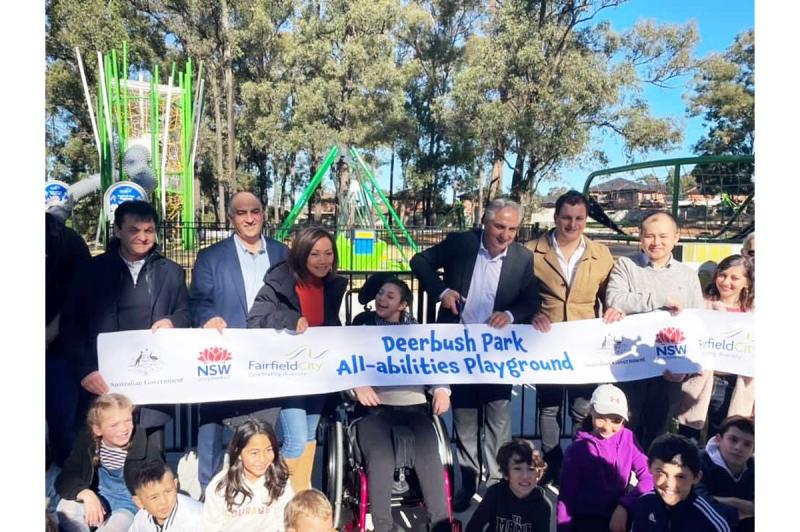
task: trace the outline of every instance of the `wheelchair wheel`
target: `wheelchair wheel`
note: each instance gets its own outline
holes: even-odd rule
[[[440,416],[432,415],[431,417],[435,431],[437,436],[440,458],[444,467],[449,469],[453,463],[452,453],[449,436]]]
[[[341,422],[337,420],[328,424],[326,428],[325,449],[324,478],[325,493],[333,507],[333,521],[335,529],[340,529],[344,525],[342,521],[343,513],[344,465],[344,430]]]

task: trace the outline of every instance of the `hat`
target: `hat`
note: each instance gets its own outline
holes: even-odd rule
[[[602,384],[595,389],[590,400],[590,405],[598,414],[607,415],[613,414],[621,416],[626,421],[628,421],[628,406],[627,399],[623,391],[617,387],[611,384]]]

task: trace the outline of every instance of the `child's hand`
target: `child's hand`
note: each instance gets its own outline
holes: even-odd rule
[[[86,524],[91,527],[96,527],[102,524],[105,518],[105,509],[97,496],[91,489],[83,489],[78,495],[78,499],[83,501]]]
[[[309,326],[308,322],[306,318],[301,316],[298,321],[295,330],[297,333],[301,333],[305,332],[308,328]]]
[[[374,390],[371,386],[363,386],[354,388],[354,391],[358,400],[362,405],[367,406],[377,406],[381,404],[380,399]]]
[[[450,397],[449,390],[442,388],[438,388],[433,392],[432,410],[435,415],[441,415],[448,411],[450,407]]]
[[[614,511],[611,517],[609,524],[609,528],[610,532],[626,532],[627,526],[628,512],[626,508],[619,504]]]

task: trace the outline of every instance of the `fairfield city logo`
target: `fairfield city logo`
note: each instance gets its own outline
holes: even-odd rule
[[[685,356],[687,351],[684,334],[681,330],[674,327],[665,327],[657,333],[655,341],[656,353],[658,357],[674,357]]]
[[[220,347],[212,347],[201,350],[198,360],[202,363],[197,366],[197,377],[223,377],[229,375],[231,366],[232,365],[228,362],[232,360],[232,355],[228,350]]]

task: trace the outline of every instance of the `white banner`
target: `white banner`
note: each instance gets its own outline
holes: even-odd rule
[[[101,334],[98,338],[99,369],[112,391],[127,394],[136,404],[161,403],[187,403],[277,397],[333,392],[363,385],[487,383],[522,384],[569,384],[625,381],[661,375],[666,368],[675,373],[692,373],[704,368],[749,376],[754,376],[754,315],[702,310],[686,310],[676,317],[662,311],[631,316],[611,325],[597,319],[554,324],[549,333],[539,333],[529,325],[513,325],[499,330],[483,325],[419,325],[372,327],[311,327],[303,335],[269,329],[226,329],[221,335],[216,329],[168,329]]]

